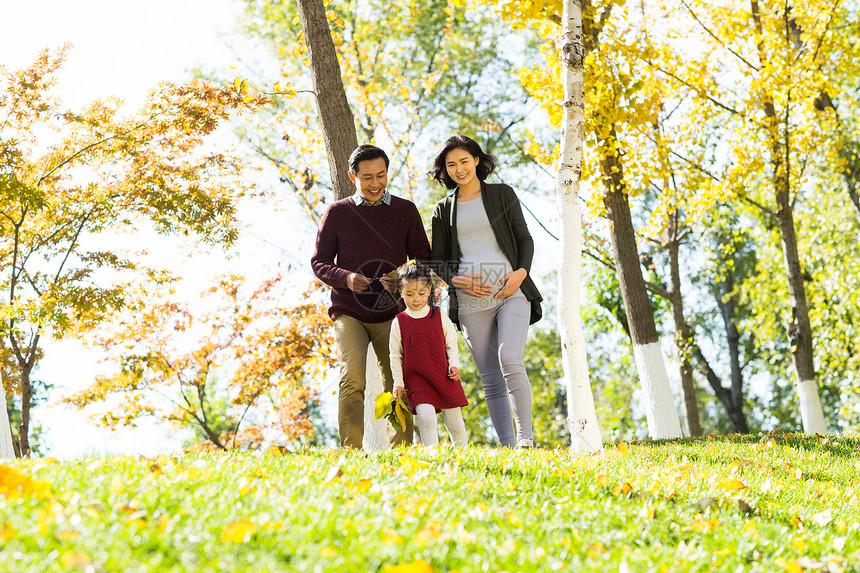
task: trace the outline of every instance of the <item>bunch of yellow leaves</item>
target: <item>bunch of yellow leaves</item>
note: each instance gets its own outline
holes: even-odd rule
[[[47,482],[36,481],[9,466],[0,464],[0,494],[4,494],[8,498],[13,498],[29,495],[43,496],[47,494],[50,486]]]
[[[411,416],[406,404],[401,398],[395,397],[391,392],[382,392],[377,396],[375,404],[375,419],[387,418],[390,423],[397,429],[404,432],[406,428],[406,422]]]

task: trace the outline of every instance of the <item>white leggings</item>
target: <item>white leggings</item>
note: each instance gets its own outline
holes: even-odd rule
[[[416,406],[415,420],[422,443],[425,447],[438,446],[436,408],[430,404],[423,403]],[[467,435],[460,407],[442,410],[443,419],[454,446],[459,447],[466,445],[467,441]]]

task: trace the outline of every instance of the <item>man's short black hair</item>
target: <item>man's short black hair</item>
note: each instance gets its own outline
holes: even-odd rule
[[[381,149],[372,145],[361,145],[354,150],[350,156],[349,161],[349,168],[351,173],[357,174],[359,162],[373,160],[379,158],[383,158],[387,170],[389,166],[389,159],[386,153]]]

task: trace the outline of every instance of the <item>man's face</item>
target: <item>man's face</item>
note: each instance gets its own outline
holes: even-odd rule
[[[356,184],[356,190],[362,194],[370,203],[375,203],[381,199],[385,190],[387,183],[387,168],[384,159],[380,157],[375,159],[358,162],[357,173],[349,173],[350,179]]]

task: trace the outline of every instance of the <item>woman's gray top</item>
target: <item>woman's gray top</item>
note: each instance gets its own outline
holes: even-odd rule
[[[457,237],[461,254],[457,275],[483,275],[479,281],[489,284],[493,287],[492,295],[484,297],[476,297],[467,293],[462,289],[456,289],[459,314],[473,313],[498,307],[504,300],[493,297],[503,287],[498,281],[513,270],[509,262],[498,246],[482,200],[478,198],[469,201],[457,203]],[[511,297],[525,297],[519,289]]]

